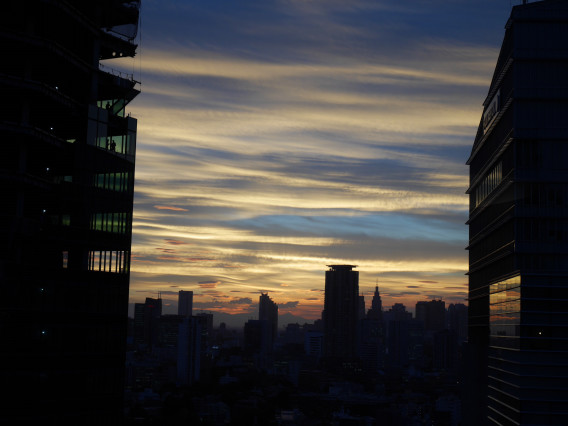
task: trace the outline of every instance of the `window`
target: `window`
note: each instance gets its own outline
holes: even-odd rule
[[[128,251],[112,250],[94,250],[89,252],[88,270],[93,271],[115,273],[128,273],[130,260]]]
[[[501,183],[502,179],[502,163],[500,162],[492,169],[475,189],[475,208]]]
[[[69,252],[67,251],[63,251],[62,254],[62,267],[65,269],[69,268],[68,267],[68,258]]]

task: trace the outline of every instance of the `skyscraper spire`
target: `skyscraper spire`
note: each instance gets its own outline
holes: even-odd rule
[[[371,307],[367,313],[367,317],[371,319],[375,319],[382,320],[382,302],[379,291],[378,282],[377,278],[377,282],[371,305]]]

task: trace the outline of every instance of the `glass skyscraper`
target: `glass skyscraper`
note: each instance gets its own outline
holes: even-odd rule
[[[467,163],[470,167],[469,264],[469,370],[472,374],[468,391],[471,415],[463,416],[468,424],[529,425],[567,425],[568,421],[568,50],[568,1],[546,0],[513,7],[487,97],[470,158]]]

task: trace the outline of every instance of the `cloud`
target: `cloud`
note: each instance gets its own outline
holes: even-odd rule
[[[176,245],[185,245],[189,243],[183,241],[170,239],[165,239],[165,240],[167,244]]]
[[[159,210],[165,210],[178,211],[182,211],[187,212],[188,210],[183,208],[171,206],[164,206],[156,205],[153,207]]]
[[[229,303],[234,304],[252,304],[252,299],[250,298],[241,298],[237,299],[234,299],[229,302]]]
[[[199,282],[198,284],[200,288],[207,288],[207,289],[211,288],[215,288],[222,283],[219,281],[201,281],[203,282]]]
[[[297,307],[299,303],[299,301],[288,301],[288,302],[280,304],[278,304],[279,309],[293,309]]]

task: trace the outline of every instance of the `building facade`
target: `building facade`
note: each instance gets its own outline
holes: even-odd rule
[[[51,424],[116,424],[122,417],[129,284],[136,131],[136,120],[127,114],[125,107],[139,92],[133,76],[113,71],[110,67],[113,59],[135,56],[140,1],[109,0],[92,2],[76,0],[59,1],[10,0],[2,4],[0,46],[4,56],[0,69],[2,154],[0,158],[0,179],[3,195],[0,210],[0,283],[3,295],[0,305],[0,365],[3,387],[9,396],[1,398],[0,424],[38,424],[38,419]]]
[[[546,0],[513,7],[506,31],[471,154],[467,163],[470,167],[469,268],[468,370],[472,373],[469,413],[463,417],[472,424],[525,425],[553,425],[568,424],[568,254],[568,105],[568,49],[568,1]]]

